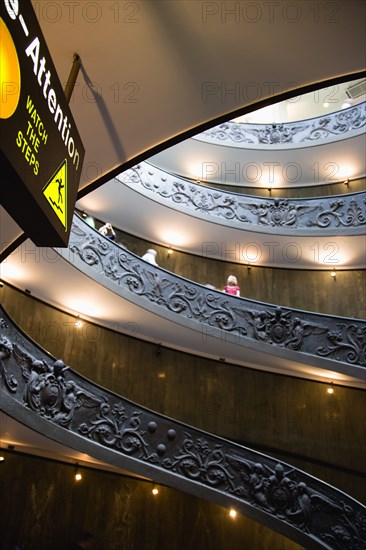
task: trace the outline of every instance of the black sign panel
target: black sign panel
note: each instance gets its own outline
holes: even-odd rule
[[[1,43],[0,58],[0,166],[1,172],[0,195],[1,203],[37,246],[67,246],[72,218],[85,151],[30,0],[0,0],[0,39]]]

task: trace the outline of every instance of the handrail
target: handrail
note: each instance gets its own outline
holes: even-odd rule
[[[202,219],[208,219],[224,225],[247,230],[261,232],[305,236],[352,235],[363,234],[366,226],[366,192],[360,192],[333,196],[310,198],[267,198],[224,191],[199,184],[169,173],[145,163],[141,163],[119,175],[115,178],[128,187],[170,207]]]
[[[237,297],[217,291],[186,279],[159,267],[153,266],[126,249],[102,236],[75,214],[70,235],[69,249],[56,249],[58,253],[80,270],[122,297],[161,316],[211,337],[239,344],[258,351],[265,349],[268,354],[326,368],[361,378],[366,376],[366,321],[304,311]]]
[[[364,132],[366,124],[366,101],[357,105],[331,113],[308,119],[290,122],[266,124],[240,123],[230,121],[211,128],[193,137],[194,140],[234,147],[262,149],[274,149],[297,148],[327,143],[359,135]]]
[[[0,338],[1,408],[5,413],[50,438],[106,462],[224,506],[233,505],[242,513],[309,548],[345,549],[362,550],[366,536],[366,507],[341,491],[283,462],[146,409],[91,382],[43,350],[20,330],[0,307]]]

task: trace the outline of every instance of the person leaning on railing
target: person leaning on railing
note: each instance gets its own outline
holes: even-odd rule
[[[157,262],[156,261],[157,251],[153,249],[148,249],[146,253],[142,256],[142,259],[153,265],[158,266]]]
[[[108,238],[112,240],[115,240],[116,238],[116,234],[111,224],[107,222],[107,223],[99,228],[99,233]]]
[[[226,293],[237,296],[240,296],[240,287],[238,286],[237,279],[234,275],[229,275],[226,285],[224,287],[223,291]]]

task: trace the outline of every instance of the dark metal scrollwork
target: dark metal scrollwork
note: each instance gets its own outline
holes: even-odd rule
[[[257,216],[256,223],[259,225],[267,225],[275,227],[286,226],[292,226],[297,227],[299,223],[299,216],[303,215],[318,209],[318,206],[312,206],[304,204],[299,204],[291,203],[286,199],[279,199],[277,198],[272,201],[264,203],[252,204],[241,203],[242,206],[252,211]]]
[[[258,341],[290,350],[328,358],[351,365],[366,366],[366,321],[339,318],[254,302],[212,290],[184,279],[145,262],[117,244],[105,239],[75,215],[71,235],[71,249],[88,267],[116,283],[115,293],[128,291],[151,303],[161,307],[161,316],[166,312],[173,312],[182,320],[192,320],[198,323],[197,328],[202,331],[202,325],[209,327],[212,335],[217,331],[224,331],[254,341]],[[89,257],[94,258],[91,264]]]
[[[273,311],[260,311],[248,310],[249,322],[253,328],[253,337],[258,340],[290,349],[295,350],[300,350],[303,348],[304,338],[316,334],[326,334],[327,328],[318,324],[309,322],[293,315],[291,311],[284,312],[279,306]]]
[[[52,419],[56,423],[64,427],[68,427],[73,418],[76,409],[82,406],[94,408],[100,404],[101,400],[81,387],[75,384],[74,380],[66,380],[65,373],[68,369],[61,360],[56,360],[52,364],[43,359],[37,359],[23,348],[15,342],[12,347],[13,356],[17,364],[26,383],[23,394],[23,401],[26,406],[40,415],[48,419]]]
[[[216,445],[211,450],[208,443],[204,438],[198,438],[196,442],[193,441],[191,434],[185,432],[182,446],[173,457],[164,459],[162,463],[163,467],[179,473],[191,479],[204,481],[209,485],[213,487],[221,487],[227,490],[234,491],[235,488],[232,480],[234,476],[230,473],[222,445]]]
[[[345,358],[347,362],[354,364],[366,364],[366,327],[360,327],[355,324],[336,323],[337,329],[328,331],[327,336],[328,344],[318,348],[318,354],[321,356],[325,356],[334,358],[337,360],[341,360]]]
[[[231,442],[200,431],[143,408],[92,383],[71,370],[63,361],[53,359],[34,344],[8,319],[6,323],[0,323],[0,343],[2,370],[14,384],[1,384],[0,396],[12,398],[10,410],[4,408],[5,399],[1,399],[2,407],[7,414],[15,414],[18,410],[20,419],[25,414],[43,419],[42,432],[63,444],[66,433],[73,433],[83,447],[83,441],[94,443],[93,454],[98,459],[102,448],[104,462],[110,455],[113,465],[117,453],[124,468],[124,459],[133,460],[136,472],[146,476],[146,467],[153,468],[155,477],[174,487],[178,478],[183,489],[196,495],[197,485],[211,491],[203,491],[201,495],[210,500],[212,492],[226,504],[230,501],[245,513],[250,509],[257,520],[273,528],[302,543],[307,540],[310,547],[344,550],[363,550],[366,537],[366,508],[346,494],[287,464]],[[290,316],[278,310],[274,314],[269,332],[271,338],[284,340],[290,329]]]
[[[12,374],[8,375],[4,362],[5,359],[9,358],[13,351],[13,347],[9,339],[4,336],[0,336],[0,367],[1,375],[3,379],[5,384],[9,391],[14,392],[17,390],[17,380]],[[1,324],[0,327],[5,328],[7,324]],[[3,319],[0,320],[3,321]]]
[[[290,124],[276,123],[269,125],[264,125],[258,128],[253,125],[247,124],[243,133],[247,133],[256,137],[256,142],[260,144],[266,144],[271,145],[293,143],[296,135],[301,132],[302,133],[308,129],[309,125],[303,123],[297,124]]]
[[[326,117],[322,117],[315,120],[311,127],[309,134],[303,138],[303,142],[310,141],[321,140],[328,139],[335,136],[340,136],[364,127],[366,123],[366,114],[365,103],[331,114]]]
[[[345,195],[341,198],[321,197],[314,199],[282,199],[276,198],[263,201],[264,198],[221,191],[194,183],[166,173],[145,163],[142,163],[118,176],[120,181],[136,190],[140,187],[144,190],[167,201],[172,205],[179,204],[179,209],[184,209],[198,217],[213,216],[219,224],[221,219],[230,224],[231,221],[244,226],[246,224],[259,230],[269,227],[275,227],[282,230],[291,229],[311,228],[311,231],[341,227],[346,228],[354,228],[366,225],[366,201],[364,192]],[[101,250],[91,255],[101,254]]]
[[[223,143],[234,146],[241,143],[246,147],[262,145],[278,146],[295,145],[312,145],[314,141],[330,141],[342,138],[346,138],[364,128],[366,124],[366,101],[357,105],[332,113],[325,117],[323,116],[296,122],[263,124],[228,122],[207,130],[193,138],[197,140],[218,143]]]
[[[327,227],[333,225],[337,227],[341,225],[345,227],[356,227],[365,225],[366,221],[366,217],[365,208],[366,200],[360,201],[359,203],[353,199],[347,205],[345,200],[338,199],[329,203],[328,210],[322,205],[318,206],[320,211],[314,219],[308,221],[308,226]]]
[[[141,430],[140,412],[135,411],[129,416],[121,403],[115,404],[112,409],[107,401],[101,404],[95,419],[81,424],[78,428],[81,434],[111,448],[118,450],[124,453],[146,459],[148,458],[148,445],[143,436],[145,432]]]

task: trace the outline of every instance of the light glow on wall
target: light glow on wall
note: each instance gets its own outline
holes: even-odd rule
[[[171,244],[171,246],[182,246],[187,244],[187,240],[183,234],[173,231],[167,230],[163,230],[162,233],[162,240]]]
[[[208,172],[207,174],[206,171],[206,163],[201,162],[197,161],[196,163],[191,163],[187,168],[188,173],[189,173],[192,180],[199,181],[207,181]]]
[[[85,299],[85,300],[77,298],[72,298],[68,300],[66,298],[65,302],[65,306],[74,311],[78,314],[82,314],[93,317],[101,317],[101,310],[90,300]]]
[[[24,270],[23,270],[16,265],[12,261],[8,259],[7,261],[3,262],[0,266],[0,272],[1,278],[11,281],[12,280],[22,281],[25,277],[25,273]]]
[[[352,165],[340,165],[336,175],[339,180],[345,179],[354,176],[357,172],[354,166]]]

